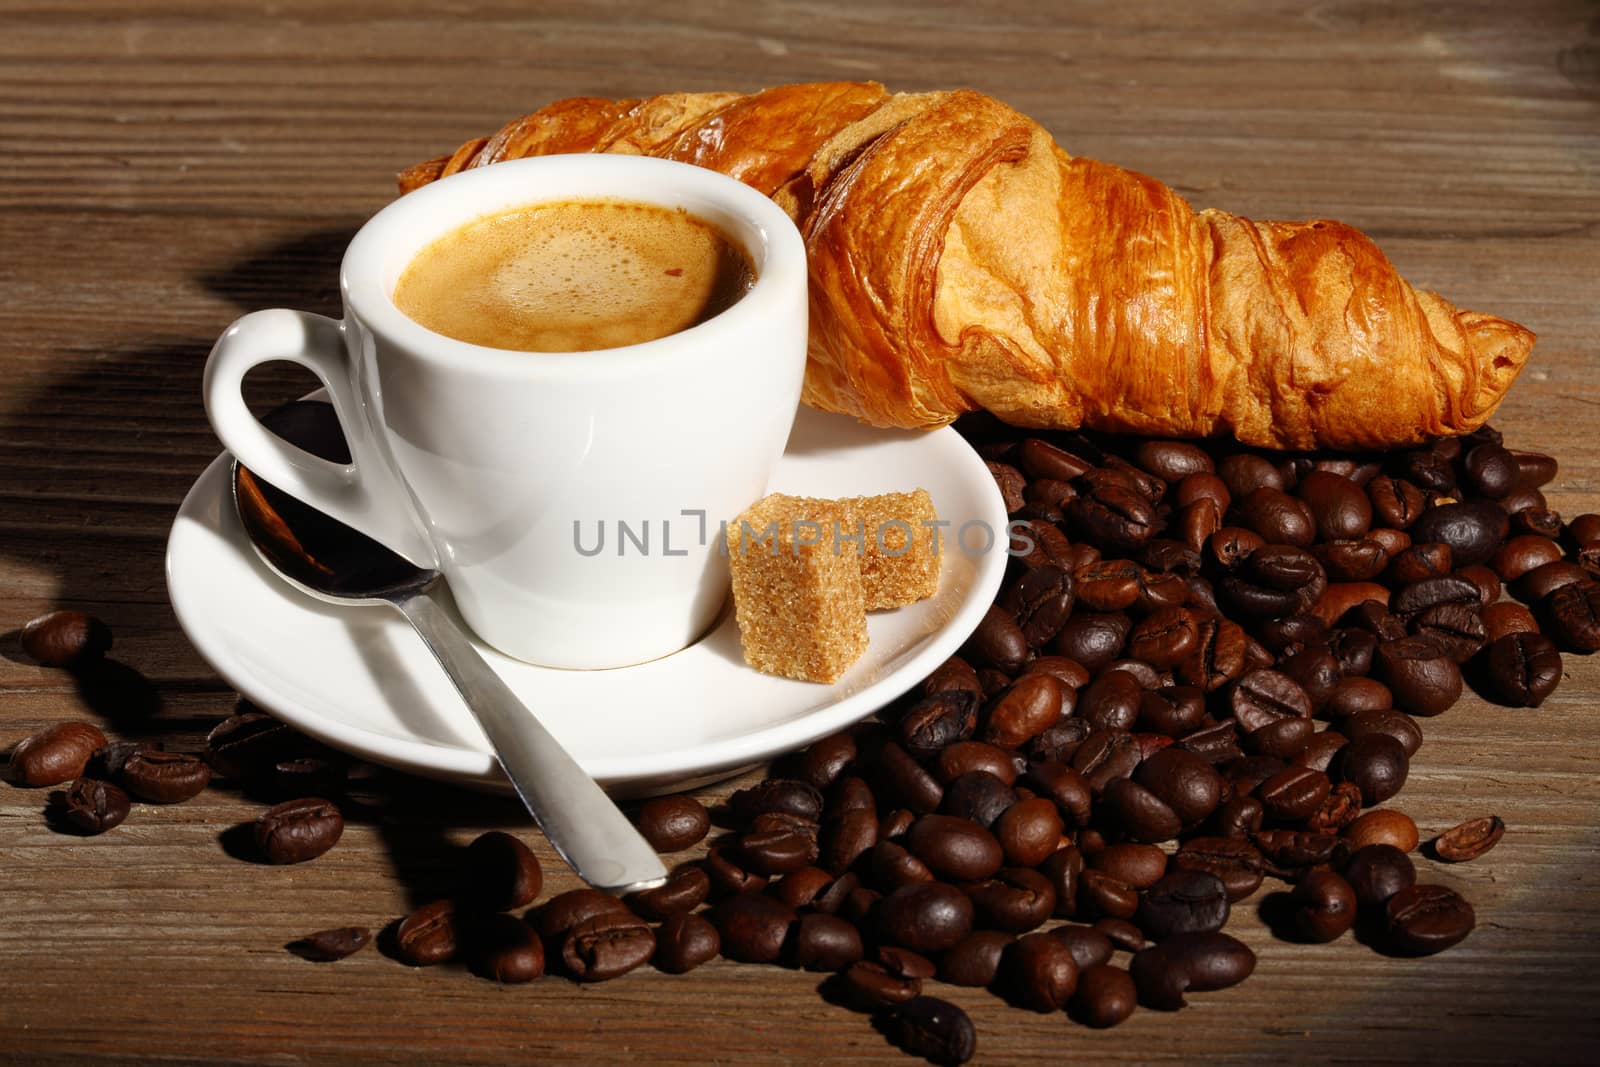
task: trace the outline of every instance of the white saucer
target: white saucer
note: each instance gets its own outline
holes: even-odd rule
[[[731,611],[696,645],[654,662],[615,670],[571,671],[531,666],[478,645],[485,658],[589,773],[609,789],[624,794],[649,794],[711,782],[855,723],[906,691],[958,649],[980,620],[1003,581],[1007,518],[999,492],[982,461],[955,431],[909,432],[869,429],[850,419],[802,408],[771,486],[774,491],[833,497],[926,488],[950,536],[968,522],[985,523],[996,544],[983,553],[984,526],[968,530],[969,555],[945,538],[940,589],[933,599],[869,617],[869,649],[838,684],[823,686],[764,675],[745,665]],[[185,498],[170,534],[166,564],[169,591],[178,619],[201,655],[242,695],[312,736],[368,760],[428,776],[489,788],[505,788],[482,734],[447,680],[400,614],[380,606],[331,606],[290,588],[255,557],[233,507],[229,481],[230,455],[212,462]]]

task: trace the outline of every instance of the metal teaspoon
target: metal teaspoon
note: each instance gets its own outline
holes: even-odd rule
[[[422,569],[334,519],[254,478],[247,469],[233,462],[232,479],[235,506],[253,547],[269,568],[291,584],[320,599],[337,604],[388,604],[405,616],[443,668],[487,737],[501,768],[552,845],[581,878],[599,888],[620,894],[661,884],[668,873],[658,856],[612,800],[564,749],[474,649],[459,626],[431,595],[444,581],[439,571]],[[262,420],[270,429],[304,448],[340,463],[349,461],[329,404],[301,400],[281,408]]]

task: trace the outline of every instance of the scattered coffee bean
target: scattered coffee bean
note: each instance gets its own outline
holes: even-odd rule
[[[34,618],[24,625],[20,634],[20,642],[24,652],[42,666],[56,668],[82,668],[101,659],[113,643],[112,631],[104,622],[96,617],[79,611],[62,609]]]
[[[396,946],[401,957],[413,966],[430,966],[454,959],[459,949],[458,922],[453,901],[442,899],[420,907],[402,920],[396,931]]]
[[[91,757],[108,742],[102,732],[90,724],[76,721],[54,724],[24,739],[13,748],[10,758],[10,774],[17,784],[30,787],[42,787],[60,784],[82,776]]]
[[[636,818],[641,835],[659,852],[674,852],[686,849],[704,839],[710,829],[710,817],[704,806],[694,798],[683,794],[652,798],[642,805]],[[758,807],[762,805],[747,803],[747,807]],[[815,819],[818,815],[812,814],[804,817]],[[815,786],[804,783],[814,790]]]
[[[349,926],[328,929],[309,934],[292,942],[285,946],[288,951],[304,959],[314,962],[333,962],[348,957],[365,947],[371,940],[371,930],[365,927]]]
[[[75,779],[64,793],[60,811],[61,821],[78,832],[87,835],[96,835],[114,828],[125,820],[130,810],[130,802],[126,793],[114,784],[89,778]]]
[[[851,1000],[860,1007],[869,1011],[896,1007],[921,995],[923,979],[897,973],[877,962],[864,960],[851,965],[843,974],[844,987]]]
[[[561,945],[561,959],[567,973],[580,981],[593,982],[610,980],[627,973],[651,959],[656,949],[655,933],[643,920],[623,911],[591,916],[572,927]],[[769,958],[757,962],[772,962]]]
[[[971,1059],[976,1049],[976,1033],[970,1019],[962,1009],[951,1003],[929,996],[917,996],[900,1005],[888,1016],[887,1029],[898,1045],[906,1051],[940,1065],[959,1065]]]
[[[1140,1003],[1159,1010],[1176,1010],[1184,1006],[1184,993],[1223,989],[1241,982],[1253,972],[1256,957],[1248,947],[1229,935],[1219,932],[1178,934],[1133,956],[1130,973],[1137,987]]]
[[[1389,943],[1395,950],[1410,955],[1431,955],[1451,947],[1467,937],[1475,927],[1475,914],[1471,905],[1457,893],[1445,886],[1417,884],[1399,890],[1387,899],[1385,906],[1386,931]]]
[[[490,914],[475,921],[471,933],[471,964],[474,971],[482,976],[504,984],[522,984],[544,976],[545,958],[542,943],[532,929],[517,917],[505,914]]]
[[[974,930],[941,956],[938,965],[938,978],[948,984],[969,987],[985,987],[994,982],[999,972],[1003,955],[1014,939],[1013,935],[1003,931],[992,930]]]
[[[1094,1028],[1108,1028],[1118,1025],[1132,1015],[1137,1006],[1138,994],[1134,980],[1126,970],[1104,963],[1100,963],[1081,969],[1075,994],[1069,1004],[1069,1012],[1074,1019]]]
[[[558,957],[561,945],[570,931],[583,921],[596,915],[628,913],[627,905],[607,892],[590,888],[581,888],[564,892],[552,897],[533,911],[528,918],[546,946],[552,959]]]
[[[543,872],[538,859],[525,843],[510,834],[499,831],[489,831],[477,837],[466,849],[467,895],[487,910],[504,911],[528,906],[536,899],[543,886]]]
[[[1465,862],[1478,858],[1494,847],[1504,835],[1505,823],[1497,816],[1485,816],[1463,822],[1439,835],[1433,842],[1435,852],[1439,859],[1449,862]]]
[[[819,913],[811,913],[800,917],[792,938],[790,952],[794,965],[806,970],[833,972],[844,970],[863,958],[864,952],[861,935],[853,924],[835,916]]]
[[[1363,814],[1343,829],[1342,836],[1349,842],[1351,849],[1358,850],[1372,844],[1383,844],[1392,846],[1403,852],[1410,852],[1416,848],[1419,840],[1419,833],[1414,821],[1402,812],[1394,809],[1377,809]]]
[[[1028,934],[1019,938],[1006,948],[1002,966],[1008,973],[1014,996],[1020,1004],[1037,1012],[1048,1012],[1063,1008],[1076,989],[1078,970],[1071,950],[1062,941],[1047,934]]]
[[[267,862],[274,864],[291,864],[309,861],[323,855],[339,841],[344,828],[344,821],[338,807],[329,801],[318,798],[305,798],[283,802],[269,809],[256,819],[254,826],[254,838],[258,851]]]
[[[1358,849],[1352,854],[1343,869],[1344,876],[1356,894],[1358,902],[1364,906],[1381,905],[1397,892],[1414,884],[1416,875],[1414,865],[1404,852],[1389,844],[1372,844]]]
[[[124,762],[119,779],[128,792],[144,801],[163,804],[183,802],[199,794],[210,781],[211,774],[209,766],[197,756],[154,750],[133,752]]]
[[[656,945],[653,963],[661,970],[671,974],[683,974],[717,957],[721,947],[720,937],[715,926],[701,915],[688,913],[678,913],[669,916],[655,931]]]
[[[1357,912],[1357,897],[1349,882],[1330,870],[1311,870],[1295,887],[1291,895],[1294,911],[1294,922],[1299,933],[1309,941],[1324,942],[1335,940],[1353,926]]]
[[[900,887],[883,898],[874,909],[876,932],[888,942],[922,953],[943,951],[955,945],[971,931],[974,915],[974,907],[969,897],[955,887],[939,882],[917,882]]]
[[[1220,930],[1227,921],[1230,909],[1228,889],[1220,878],[1211,873],[1195,869],[1178,869],[1160,879],[1142,895],[1135,918],[1136,925],[1152,940],[1161,941],[1179,934]]]

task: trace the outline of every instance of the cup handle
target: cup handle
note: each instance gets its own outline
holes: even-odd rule
[[[344,323],[322,316],[283,308],[248,313],[231,324],[214,345],[205,368],[203,390],[206,413],[217,436],[240,463],[271,485],[376,540],[420,566],[436,569],[439,561],[407,491],[384,457],[354,390]],[[268,431],[247,408],[241,391],[243,378],[251,368],[268,361],[290,361],[311,370],[326,387],[354,462],[342,465],[321,459]]]

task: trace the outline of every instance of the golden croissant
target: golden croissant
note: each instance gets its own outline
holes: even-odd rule
[[[787,85],[755,93],[666,94],[643,100],[577,98],[560,101],[399,175],[401,192],[467,168],[533,155],[587,151],[647,154],[717,169],[771,196],[796,221],[808,246],[812,327],[804,401],[884,427],[934,427],[981,408],[1022,427],[1097,429],[1179,437],[1231,434],[1247,444],[1281,448],[1380,449],[1473,430],[1489,417],[1529,355],[1535,335],[1504,318],[1458,309],[1432,292],[1412,288],[1365,235],[1336,221],[1260,222],[1213,210],[1196,212],[1173,189],[1149,177],[1065,152],[1042,126],[998,101],[970,90],[891,95],[880,84],[847,82]]]

